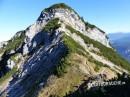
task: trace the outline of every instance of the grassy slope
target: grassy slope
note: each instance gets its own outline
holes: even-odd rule
[[[62,97],[71,91],[73,91],[74,90],[76,85],[80,84],[84,77],[84,74],[83,73],[79,71],[78,67],[75,67],[79,65],[80,64],[76,65],[76,61],[73,61],[74,56],[72,55],[74,54],[78,54],[82,56],[85,55],[84,50],[80,45],[75,42],[72,38],[66,35],[65,34],[63,38],[64,38],[64,43],[68,49],[68,51],[63,57],[57,66],[54,70],[54,74],[58,77],[53,84],[53,85],[46,86],[41,92],[40,92],[38,97],[44,97],[46,93],[48,92],[46,91],[49,91],[48,95],[46,95],[48,97],[49,93],[50,94],[52,95],[49,97]],[[80,61],[82,61],[81,59]]]
[[[74,10],[72,8],[67,5],[63,3],[58,3],[60,4],[55,4],[48,8],[45,8],[44,11],[47,12],[52,11],[50,10],[55,9],[58,8],[56,9],[61,8],[65,9]]]
[[[69,76],[70,75],[74,73],[70,73],[72,71],[67,71],[67,70],[71,70],[72,66],[77,63],[75,63],[72,65],[72,57],[68,57],[70,56],[75,53],[76,53],[85,57],[89,59],[88,60],[96,65],[95,70],[97,72],[98,72],[100,68],[104,66],[105,65],[101,63],[96,61],[89,57],[87,52],[85,52],[84,48],[79,44],[75,42],[72,38],[66,35],[64,37],[64,44],[68,47],[68,51],[69,51],[67,55],[68,56],[64,56],[57,68],[59,69],[55,69],[57,70],[55,71],[59,73],[56,73],[58,77],[63,78],[69,73]],[[83,35],[83,34],[80,33],[71,28],[67,28],[73,33],[76,33],[77,34],[83,38],[86,44],[92,44],[96,47],[100,49],[100,54],[105,57],[109,60],[118,65],[121,66],[126,69],[129,70],[129,66],[130,67],[128,62],[126,61],[116,53],[113,49],[105,47],[105,46],[98,42],[93,40],[88,37]],[[69,89],[63,85],[61,85],[60,88],[61,91],[62,89],[62,92],[60,91],[50,97],[63,97],[63,95],[69,91],[73,91],[73,88],[69,88]],[[64,84],[67,82],[64,82],[65,80],[66,79],[62,80],[62,84]],[[75,82],[75,80],[73,79],[71,79],[71,82]],[[70,87],[74,87],[68,84],[67,86]],[[83,79],[83,78],[84,77],[80,78]],[[43,93],[39,94],[42,95],[42,94]],[[79,76],[74,76],[77,77]],[[81,81],[80,79],[79,82]],[[113,58],[114,57],[116,58]],[[69,66],[69,69],[68,68]],[[57,84],[58,86],[58,83]]]
[[[55,87],[52,88],[55,88],[55,90],[52,90],[54,94],[57,93],[56,94],[56,96],[53,95],[52,97],[57,97],[58,94],[59,97],[63,97],[64,94],[70,91],[73,91],[73,88],[67,88],[70,87],[74,87],[70,84],[68,84],[66,88],[66,85],[64,85],[68,83],[72,83],[76,81],[73,79],[71,79],[71,81],[67,80],[67,83],[65,79],[64,79],[66,75],[68,79],[70,75],[74,73],[71,73],[71,72],[73,67],[74,67],[76,63],[73,63],[73,66],[72,64],[72,57],[69,57],[73,55],[72,54],[76,53],[87,58],[88,60],[96,65],[95,70],[96,71],[98,72],[100,68],[104,66],[105,65],[101,63],[94,60],[91,59],[93,58],[89,58],[88,54],[81,45],[76,42],[70,37],[66,35],[65,34],[63,38],[64,42],[64,43],[68,49],[68,52],[66,53],[65,54],[57,66],[54,70],[54,74],[58,77],[59,77],[58,79],[62,80],[62,84],[60,84],[61,82],[59,84],[59,80],[56,84],[57,85],[59,85],[61,91],[58,91],[58,87],[57,89],[55,85]],[[117,63],[120,62],[123,64],[125,63],[125,60],[124,60],[117,55],[116,52],[113,51],[113,49],[108,48],[104,46],[100,43],[89,38],[90,37],[85,36],[79,32],[75,31],[75,30],[68,26],[67,28],[73,33],[75,33],[83,38],[86,44],[92,44],[96,47],[100,49],[101,55],[104,56],[113,62]],[[111,56],[108,55],[108,51],[111,55],[111,52],[113,56],[117,57],[117,60],[114,61],[114,59],[112,60]],[[41,93],[40,91],[39,97],[43,96],[45,92],[44,89]],[[82,80],[80,80],[74,85],[79,84],[77,83],[81,81]],[[79,76],[75,76],[75,78],[79,78]],[[59,92],[55,93],[57,92],[54,93],[54,91],[57,91]],[[80,78],[83,79],[83,78],[84,77]],[[125,66],[124,64],[123,66]],[[49,86],[51,87],[53,86]],[[119,60],[121,61],[118,61]]]
[[[115,64],[122,67],[127,70],[130,71],[130,63],[124,59],[111,48],[109,48],[94,40],[89,38],[90,37],[88,37],[73,29],[72,27],[68,26],[67,25],[67,29],[68,29],[72,32],[77,34],[78,35],[84,40],[86,44],[94,44],[92,45],[100,50],[100,55],[104,56],[106,58]]]
[[[66,35],[65,34],[63,38],[64,42],[64,43],[68,49],[67,55],[66,53],[65,55],[61,60],[57,66],[54,71],[54,74],[58,77],[52,85],[47,86],[40,92],[38,97],[44,97],[47,92],[49,91],[49,92],[46,96],[48,97],[49,93],[50,94],[52,95],[49,97],[62,97],[67,93],[74,91],[77,88],[73,86],[76,86],[82,83],[82,79],[83,80],[85,75],[79,68],[79,66],[83,64],[83,59],[81,59],[77,58],[77,60],[73,60],[76,58],[75,54],[80,55],[78,56],[83,56],[87,61],[87,58],[90,63],[89,64],[91,67],[93,63],[94,65],[95,63],[95,68],[93,67],[96,72],[98,72],[101,67],[103,67],[105,66],[101,63],[94,60],[92,60],[92,59],[87,52],[85,52],[84,48],[79,44],[76,42],[70,37]]]
[[[55,30],[61,26],[58,22],[59,22],[59,19],[57,18],[50,20],[45,26],[43,29],[44,32],[48,32],[51,33]]]
[[[14,74],[16,73],[17,69],[15,66],[12,70],[7,73],[6,72],[6,76],[5,74],[1,79],[0,77],[0,84],[4,83],[3,82]]]

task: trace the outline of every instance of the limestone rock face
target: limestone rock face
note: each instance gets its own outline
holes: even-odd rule
[[[101,30],[95,26],[91,28],[91,24],[87,25],[74,10],[60,7],[56,8],[50,8],[46,10],[42,11],[39,17],[36,22],[23,31],[19,32],[13,37],[11,41],[12,47],[5,48],[5,52],[1,56],[0,61],[0,65],[5,71],[7,67],[12,70],[14,66],[18,69],[16,73],[12,75],[11,81],[7,81],[6,86],[0,91],[0,95],[9,95],[6,97],[32,97],[26,94],[32,94],[32,92],[38,92],[40,88],[49,87],[44,85],[51,82],[49,78],[54,75],[53,82],[61,80],[60,84],[66,84],[62,86],[66,86],[69,83],[72,87],[67,87],[67,90],[74,86],[78,86],[81,80],[81,83],[86,77],[91,77],[92,75],[96,77],[101,74],[104,75],[104,74],[109,75],[109,78],[115,77],[117,73],[127,72],[128,71],[114,63],[110,61],[104,53],[104,51],[102,55],[101,49],[98,44],[105,49],[111,48],[106,33]],[[65,72],[63,73],[70,72],[61,78],[58,79],[54,72],[59,69],[59,72]],[[63,66],[65,65],[69,66],[69,68],[65,71],[62,70],[67,67]],[[54,25],[52,21],[55,19],[58,19]],[[73,78],[72,82],[69,82],[68,77],[69,79]],[[106,73],[112,71],[112,75],[108,73]],[[3,75],[4,70],[0,73]],[[50,97],[49,93],[50,92],[46,91],[49,96]],[[45,28],[50,29],[45,31]],[[57,84],[52,82],[53,85],[54,83],[57,87]],[[69,25],[70,29],[66,27]],[[50,89],[54,89],[51,86]],[[48,24],[51,22],[53,24]],[[65,92],[68,93],[69,91]]]
[[[14,65],[15,67],[15,62],[9,59],[7,62],[7,66],[9,69],[13,69]]]
[[[104,34],[100,29],[96,28],[96,27],[92,29],[90,27],[87,31],[85,25],[85,24],[78,15],[78,14],[73,11],[68,9],[58,8],[59,9],[54,9],[50,10],[50,12],[43,11],[35,23],[26,29],[26,36],[24,48],[24,54],[26,54],[32,50],[32,49],[36,47],[37,44],[34,38],[38,37],[40,36],[39,32],[41,32],[46,24],[47,24],[47,22],[55,18],[59,18],[62,23],[63,21],[65,25],[68,25],[72,27],[78,31],[79,31],[85,35],[88,36],[93,39],[99,42],[108,47],[110,47],[109,41],[105,32]],[[42,42],[43,40],[41,36],[38,40]]]

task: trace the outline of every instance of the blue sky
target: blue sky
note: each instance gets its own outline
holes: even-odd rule
[[[67,4],[77,11],[80,15],[81,16],[83,16],[85,20],[90,22],[90,23],[94,24],[103,30],[108,33],[113,32],[130,32],[130,0],[0,0],[0,41],[4,41],[9,39],[18,31],[23,30],[33,23],[35,22],[35,21],[38,17],[43,9],[55,3],[60,3],[62,2]]]

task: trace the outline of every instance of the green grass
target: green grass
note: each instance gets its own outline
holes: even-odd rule
[[[87,31],[90,27],[91,29],[96,28],[96,26],[91,24],[87,22],[85,22],[85,26]]]
[[[65,72],[66,73],[67,72],[67,68],[71,65],[71,62],[69,62],[69,59],[72,53],[76,53],[80,55],[86,56],[87,52],[85,52],[85,50],[81,45],[76,42],[70,37],[66,35],[65,34],[63,38],[64,42],[64,43],[67,48],[67,52],[65,52],[62,58],[59,62],[58,65],[57,64],[55,71],[54,69],[54,74],[55,74],[59,77],[63,76]]]
[[[94,62],[96,65],[97,66],[93,69],[97,72],[99,71],[101,67],[106,67],[108,66],[100,62],[95,60]]]
[[[64,43],[68,48],[69,52],[77,53],[82,55],[83,52],[85,52],[85,49],[79,44],[70,37],[66,35],[64,35]]]
[[[7,73],[2,77],[0,79],[0,83],[2,83],[3,82],[14,74],[16,73],[17,69],[15,66],[14,68]]]
[[[20,58],[16,58],[18,57],[18,53],[16,54],[11,56],[10,59],[14,61],[17,65],[18,62],[19,64]]]
[[[59,19],[57,18],[50,20],[45,26],[43,29],[44,32],[48,32],[51,33],[55,30],[59,28],[61,25],[57,22],[59,22]]]
[[[25,36],[25,32],[22,32],[21,36],[19,37],[20,36],[14,37],[12,39],[8,41],[8,45],[6,46],[5,50],[8,52],[12,50],[16,50],[24,41]]]
[[[63,57],[62,58],[59,62],[55,69],[54,74],[58,76],[58,77],[62,77],[64,74],[65,73],[67,72],[67,69],[69,65],[67,57],[67,55]]]
[[[122,67],[127,70],[130,71],[130,63],[123,58],[118,54],[117,55],[117,51],[116,53],[112,48],[109,48],[98,42],[92,39],[91,39],[88,37],[73,29],[72,27],[66,26],[66,28],[70,30],[72,33],[76,33],[78,35],[84,40],[86,44],[93,44],[94,46],[95,47],[99,49],[100,51],[100,55],[104,56],[106,58],[115,64]]]
[[[88,61],[94,63],[95,65],[94,71],[95,70],[97,73],[99,71],[101,67],[109,67],[107,65],[103,64],[103,63],[96,60],[91,56],[89,56],[88,59]]]
[[[56,9],[61,8],[66,9],[73,10],[73,9],[64,3],[58,3],[60,4],[55,4],[48,8],[45,8],[44,11],[47,12],[51,11],[52,9]]]
[[[4,52],[4,48],[0,49],[0,54],[2,54]]]
[[[80,17],[76,11],[69,6],[64,3],[57,3],[59,4],[55,4],[49,7],[50,8],[46,8],[42,11],[45,12],[50,12],[54,9],[60,9],[58,8],[67,9],[71,11],[75,12],[75,15],[76,13],[79,19]]]

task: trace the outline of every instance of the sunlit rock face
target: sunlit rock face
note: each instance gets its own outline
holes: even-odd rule
[[[35,38],[39,37],[39,42],[42,42],[43,40],[43,38],[38,36],[40,32],[41,32],[43,28],[47,23],[48,21],[53,19],[55,18],[59,18],[61,22],[62,22],[66,25],[69,25],[74,28],[78,31],[79,31],[85,35],[88,36],[93,39],[97,41],[98,41],[104,45],[108,47],[110,47],[109,41],[106,35],[107,34],[103,32],[97,28],[96,27],[92,29],[90,27],[87,31],[85,25],[85,24],[78,15],[78,14],[73,11],[68,9],[59,8],[57,9],[53,9],[48,12],[44,11],[41,14],[35,23],[26,29],[26,36],[24,48],[24,54],[26,54],[32,50],[32,49],[36,47],[37,43],[34,38],[35,36]]]
[[[74,72],[77,73],[77,72],[89,75],[96,75],[96,73],[93,66],[95,64],[88,61],[87,57],[91,56],[94,60],[99,61],[104,64],[108,64],[106,66],[114,69],[113,71],[115,72],[115,64],[112,63],[107,60],[103,57],[98,55],[100,52],[99,48],[95,47],[96,46],[91,43],[86,43],[82,36],[78,34],[74,33],[69,29],[67,29],[67,26],[69,26],[77,32],[83,35],[87,38],[89,37],[92,42],[92,39],[99,42],[105,46],[111,48],[110,44],[109,46],[109,41],[105,33],[95,26],[92,28],[88,26],[88,29],[86,29],[86,25],[85,23],[74,10],[72,10],[65,8],[55,8],[47,11],[46,10],[42,11],[39,17],[35,23],[30,26],[25,30],[24,29],[25,35],[23,42],[18,47],[18,48],[19,49],[15,48],[5,54],[5,56],[6,60],[3,60],[7,65],[8,68],[11,69],[16,66],[17,68],[18,66],[18,71],[14,76],[13,74],[13,79],[5,90],[9,97],[23,97],[34,87],[32,86],[36,84],[39,89],[39,83],[42,83],[42,85],[46,84],[47,80],[51,75],[52,77],[53,71],[65,55],[70,49],[67,44],[66,45],[64,41],[65,36],[69,37],[70,41],[73,43],[71,49],[77,49],[82,54],[78,54],[76,50],[75,52],[72,59],[77,60],[78,60],[79,64],[75,65],[74,70],[78,70]],[[61,26],[52,31],[48,32],[44,30],[44,29],[49,22],[57,18],[59,18],[58,23]],[[115,76],[115,73],[110,73],[110,74],[107,73],[110,77],[111,78]],[[22,33],[18,33],[14,36],[16,37],[20,37]],[[103,74],[106,67],[104,67],[102,71],[98,72],[99,73],[103,71]],[[109,73],[111,70],[109,71],[109,68],[108,68],[107,69]],[[76,44],[76,47],[78,44],[78,47],[74,48]],[[96,53],[90,52],[92,51],[96,52]],[[86,56],[83,55],[85,54]],[[8,57],[6,56],[9,55]]]

